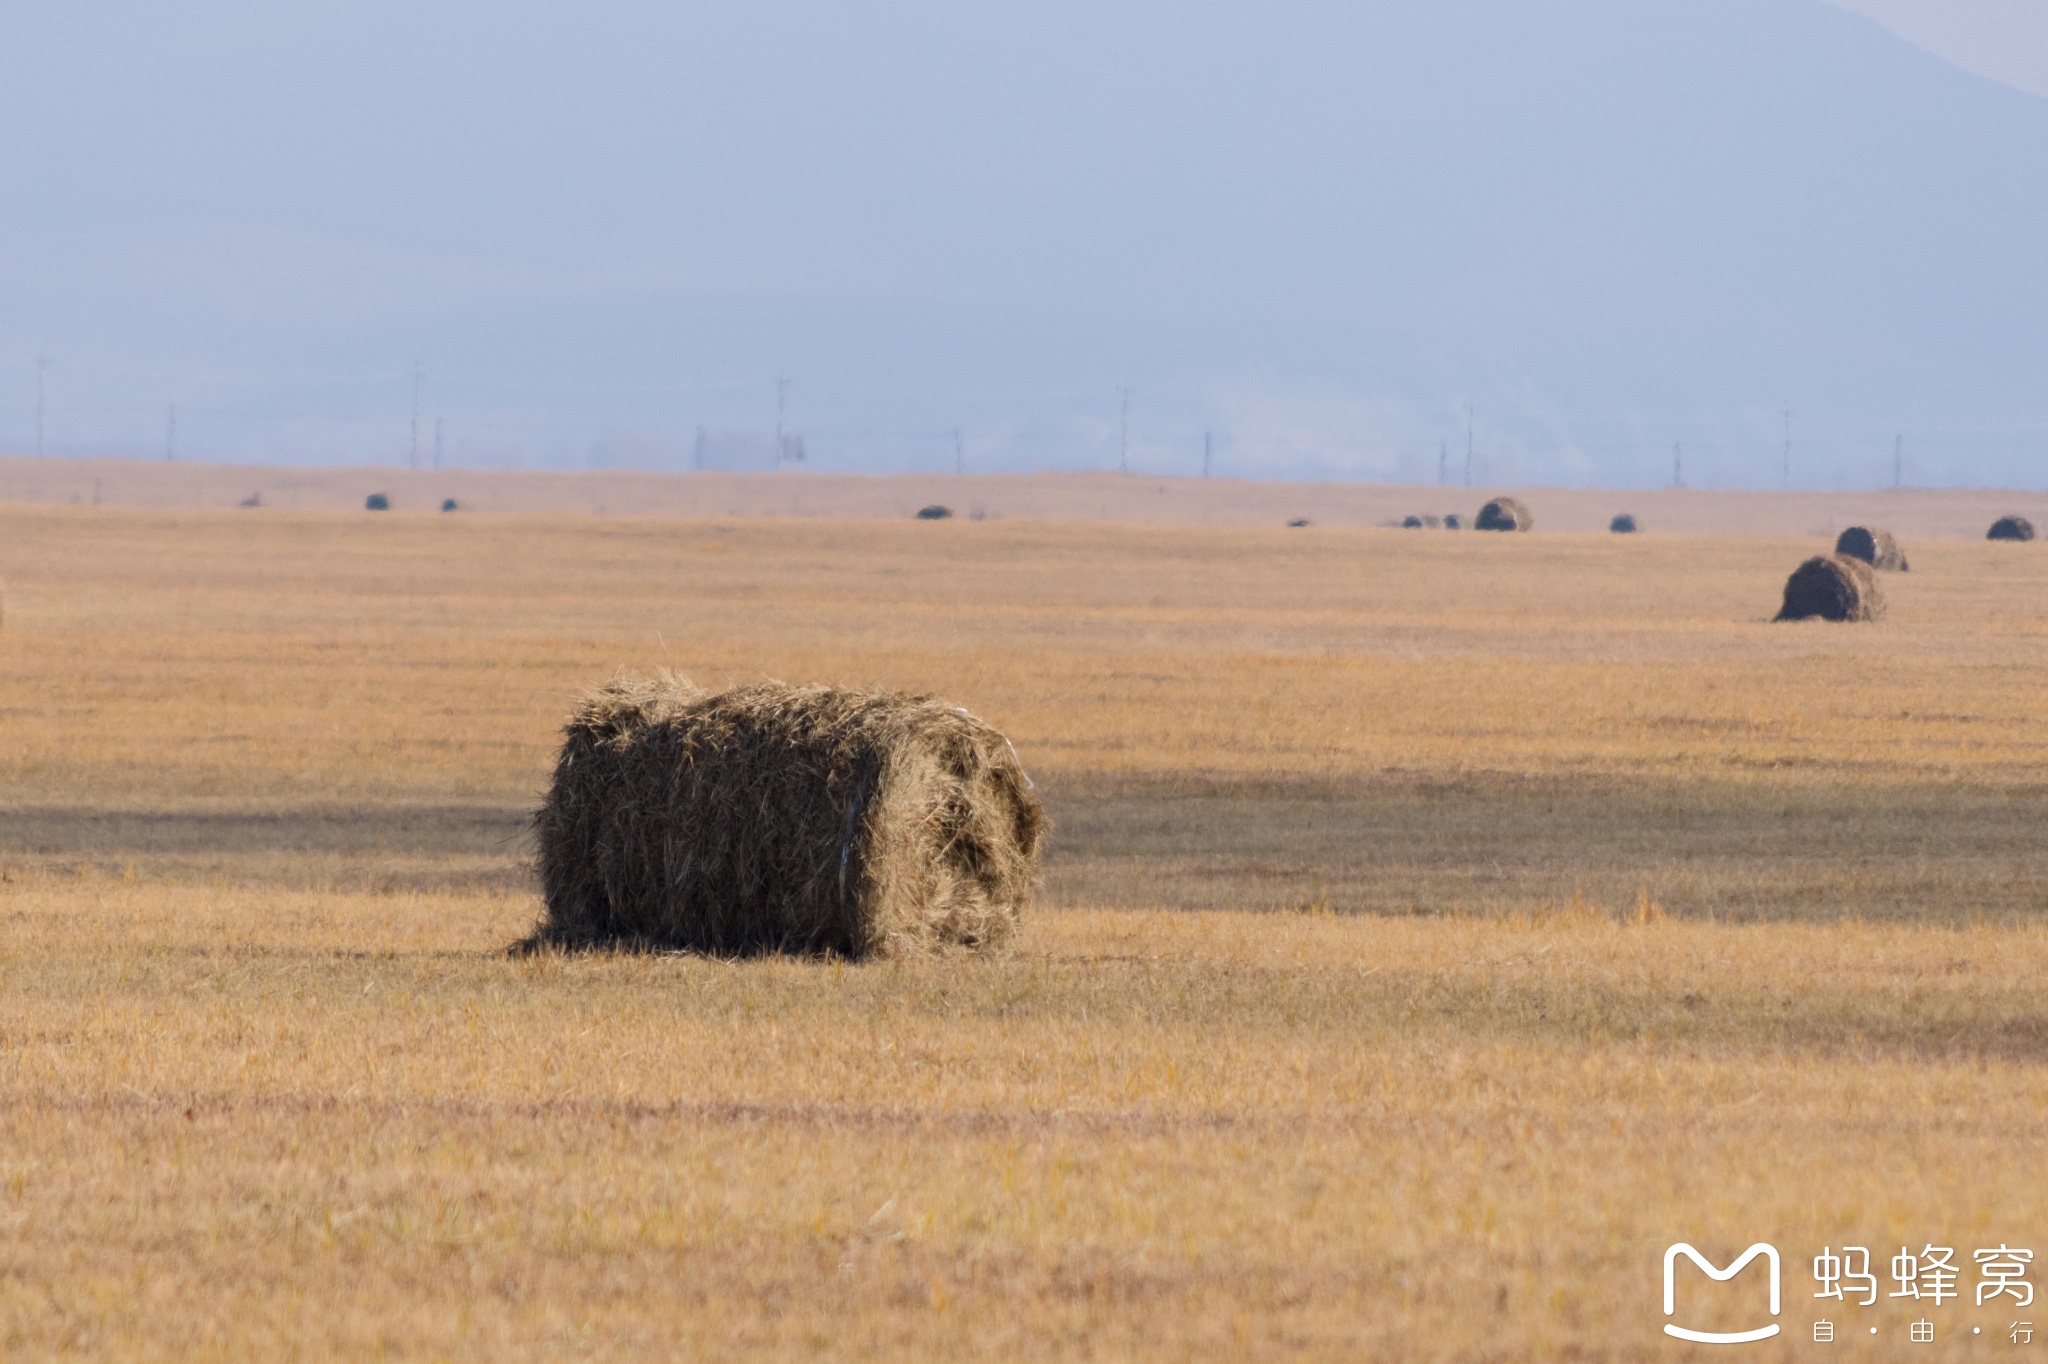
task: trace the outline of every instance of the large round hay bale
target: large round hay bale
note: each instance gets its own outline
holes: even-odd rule
[[[1906,557],[1889,531],[1853,525],[1841,533],[1837,540],[1834,553],[1856,559],[1884,571],[1907,571],[1909,567]]]
[[[1632,534],[1638,532],[1638,523],[1632,514],[1623,513],[1615,515],[1610,522],[1610,532],[1618,534]]]
[[[1474,529],[1496,531],[1529,531],[1534,523],[1526,506],[1513,497],[1500,497],[1490,501],[1483,506],[1474,523]]]
[[[1430,514],[1410,514],[1404,518],[1401,524],[1403,528],[1441,528],[1442,520],[1437,516]]]
[[[2006,516],[1998,519],[1990,528],[1986,539],[2012,541],[2032,541],[2035,537],[2035,529],[2027,518],[2020,516]]]
[[[727,956],[780,952],[863,957],[953,945],[980,949],[1006,940],[1037,883],[1042,810],[1012,747],[1002,734],[965,711],[928,697],[834,688],[755,685],[712,693],[666,676],[616,680],[588,697],[567,725],[550,790],[535,818],[545,911],[532,945],[671,947]]]
[[[1788,579],[1778,620],[1820,619],[1840,622],[1881,620],[1886,607],[1873,568],[1862,560],[1838,555],[1815,556],[1802,563]]]
[[[1462,519],[1458,513],[1448,513],[1442,519],[1442,528],[1450,530],[1458,530],[1462,528]]]
[[[928,520],[936,520],[951,519],[954,515],[950,507],[940,504],[932,504],[920,508],[915,514],[915,519]]]

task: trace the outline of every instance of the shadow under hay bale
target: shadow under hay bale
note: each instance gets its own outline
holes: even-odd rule
[[[709,692],[666,676],[616,680],[588,697],[566,727],[551,787],[535,819],[545,914],[527,947],[624,945],[736,956],[778,952],[864,957],[951,946],[983,949],[1008,939],[1038,882],[1038,847],[1044,824],[1040,803],[1005,736],[966,712],[924,696],[773,684]]]
[[[1403,528],[1441,528],[1442,524],[1441,518],[1428,514],[1409,514],[1401,523]]]
[[[1859,559],[1838,555],[1810,557],[1792,573],[1785,587],[1783,604],[1776,621],[1814,619],[1842,622],[1879,620],[1884,616],[1885,604],[1873,568]]]
[[[1834,551],[1838,555],[1856,559],[1883,571],[1908,571],[1909,567],[1906,557],[1889,531],[1853,526],[1840,533]]]
[[[1620,534],[1632,534],[1638,532],[1638,523],[1631,514],[1623,513],[1613,517],[1610,523],[1610,532]]]
[[[2027,518],[2019,516],[2006,516],[1998,519],[1990,528],[1987,534],[1988,540],[2017,541],[2030,541],[2035,539],[2035,530],[2032,524]]]
[[[1526,506],[1513,497],[1500,497],[1487,502],[1480,511],[1474,523],[1474,529],[1493,531],[1529,531],[1534,523]]]

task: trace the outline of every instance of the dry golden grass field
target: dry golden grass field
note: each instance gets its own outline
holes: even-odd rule
[[[1811,1258],[1823,1246],[2048,1246],[2048,546],[1917,540],[1880,625],[1769,624],[1786,572],[1821,543],[1792,536],[1437,535],[1372,529],[281,511],[6,506],[0,527],[0,1359],[1322,1358],[1351,1360],[2027,1358],[2048,1348],[2048,1310],[1950,1303],[1835,1308],[1846,1344],[1814,1346]],[[1008,955],[864,964],[505,954],[539,912],[522,832],[574,698],[615,670],[668,666],[707,683],[774,677],[934,690],[1010,733],[1054,820],[1044,896]],[[1663,1339],[1659,1256],[1681,1238],[1721,1260],[1759,1239],[1785,1251],[1784,1336],[1737,1351]],[[1688,1319],[1711,1326],[1718,1309],[1694,1278]],[[1921,1314],[1941,1332],[1932,1347],[1905,1342]]]

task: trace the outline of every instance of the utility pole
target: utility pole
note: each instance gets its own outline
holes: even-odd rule
[[[421,389],[423,376],[420,364],[416,361],[413,373],[413,383],[410,450],[410,466],[416,470],[419,466],[419,438]]]
[[[1464,483],[1467,488],[1472,486],[1473,469],[1476,440],[1476,412],[1473,404],[1468,401],[1466,408],[1468,428],[1468,445],[1465,462]]]
[[[1119,457],[1119,473],[1128,474],[1129,386],[1120,387],[1121,403]]]
[[[1675,441],[1674,448],[1672,483],[1673,488],[1684,488],[1684,484],[1682,472],[1682,445]]]
[[[166,441],[165,445],[167,462],[175,461],[176,443],[176,408],[174,404],[167,407]]]
[[[1212,449],[1212,432],[1205,430],[1204,435],[1203,464],[1203,478],[1208,479],[1211,475]]]
[[[1894,463],[1894,481],[1893,486],[1895,490],[1902,487],[1902,452],[1903,438],[1902,433],[1896,433],[1895,438]]]
[[[39,352],[36,358],[37,377],[36,428],[35,454],[39,457],[43,456],[45,447],[46,377],[50,362],[47,355]]]
[[[1787,402],[1782,412],[1784,427],[1783,454],[1783,487],[1789,491],[1790,485],[1792,450],[1792,441],[1791,430],[1792,412]]]
[[[954,431],[954,439],[956,459],[956,476],[964,474],[964,442],[961,428],[956,427]]]
[[[434,424],[434,443],[433,466],[436,470],[442,468],[443,448],[444,418],[437,414]]]
[[[777,394],[777,415],[775,435],[775,457],[776,467],[779,471],[783,467],[786,445],[786,401],[790,380],[786,377],[778,377],[776,382]]]
[[[1448,448],[1448,441],[1440,441],[1439,466],[1439,476],[1438,481],[1440,487],[1448,483],[1447,472]]]

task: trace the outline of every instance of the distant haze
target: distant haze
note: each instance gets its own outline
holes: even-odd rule
[[[2048,6],[2037,0],[1833,0],[1842,7],[1871,17],[1898,35],[1963,68],[2036,94],[2048,96]]]
[[[291,461],[407,461],[577,467],[772,463],[781,388],[784,447],[822,470],[1132,468],[1222,474],[1462,481],[1469,451],[1477,482],[1667,483],[1677,446],[1689,484],[1776,487],[1787,456],[1800,486],[1950,484],[2048,483],[2048,98],[2048,32],[2019,9],[2000,43],[1998,3],[1779,0],[1442,0],[1438,3],[793,3],[197,3],[173,8],[93,1],[11,14],[0,87],[0,447],[19,452],[48,452]]]

